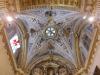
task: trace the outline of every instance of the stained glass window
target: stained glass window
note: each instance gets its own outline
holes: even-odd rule
[[[10,44],[13,51],[14,54],[19,47],[20,49],[20,42],[17,34],[15,34],[10,40]]]

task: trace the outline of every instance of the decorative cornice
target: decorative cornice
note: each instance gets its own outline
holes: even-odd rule
[[[37,1],[33,0],[27,0],[23,1],[24,0],[20,1],[19,0],[20,6],[21,11],[22,10],[31,9],[35,7],[36,9],[39,5],[39,7],[44,6],[62,6],[66,7],[67,6],[76,8],[80,8],[81,2],[81,0],[67,0],[69,1],[65,0],[35,0]],[[22,5],[23,5],[23,6],[22,7]]]

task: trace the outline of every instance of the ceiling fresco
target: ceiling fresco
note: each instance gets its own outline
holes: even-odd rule
[[[17,60],[18,61],[20,61],[21,60],[20,55],[24,61],[25,58],[26,63],[24,64],[26,69],[31,70],[38,64],[43,64],[42,62],[50,61],[51,63],[51,60],[54,65],[53,61],[54,62],[55,62],[59,61],[62,64],[57,65],[60,66],[64,65],[68,68],[66,69],[70,69],[74,68],[73,73],[77,71],[79,64],[79,60],[80,62],[80,64],[85,63],[85,61],[88,55],[88,51],[90,46],[90,43],[92,39],[91,37],[93,33],[93,29],[92,25],[88,23],[83,19],[83,15],[78,11],[66,10],[67,9],[54,8],[50,7],[52,8],[38,8],[30,10],[26,10],[20,13],[17,17],[16,22],[20,25],[25,27],[24,31],[26,31],[27,38],[26,45],[22,43],[20,50],[24,55],[25,56],[24,60],[22,54],[19,55],[18,52],[15,52]],[[21,33],[22,37],[24,33]],[[8,36],[11,34],[8,32],[9,35]],[[62,63],[63,61],[65,63]],[[83,67],[81,65],[79,66]],[[19,33],[18,36],[20,35]],[[20,39],[22,40],[24,39]],[[24,46],[24,50],[23,48]],[[26,55],[25,53],[26,51]],[[46,65],[45,63],[44,65]],[[12,36],[13,38],[13,35]],[[77,48],[78,47],[80,48]]]

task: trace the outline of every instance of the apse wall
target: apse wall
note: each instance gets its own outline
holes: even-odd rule
[[[9,56],[7,55],[7,51],[4,47],[4,44],[2,40],[3,40],[3,38],[0,34],[0,75],[15,75],[14,72],[14,70],[13,70],[9,60]]]

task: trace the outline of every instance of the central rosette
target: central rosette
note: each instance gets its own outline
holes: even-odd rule
[[[45,32],[48,37],[54,37],[56,33],[56,32],[55,28],[51,27],[48,27]]]

